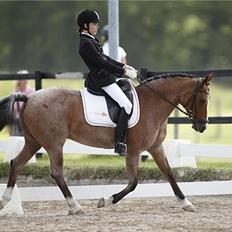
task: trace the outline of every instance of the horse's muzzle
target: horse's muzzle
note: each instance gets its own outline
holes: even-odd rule
[[[195,122],[194,124],[193,122],[192,128],[196,131],[202,133],[207,129],[207,123],[205,122]]]

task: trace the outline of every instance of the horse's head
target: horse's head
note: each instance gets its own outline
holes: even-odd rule
[[[206,130],[208,121],[208,117],[207,113],[208,109],[209,93],[209,84],[212,78],[213,78],[213,74],[211,72],[208,76],[203,79],[197,79],[195,83],[194,90],[189,97],[187,104],[185,104],[185,109],[186,109],[193,124],[192,123],[192,128],[198,132],[202,133]]]

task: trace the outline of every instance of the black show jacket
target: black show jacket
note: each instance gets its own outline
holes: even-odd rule
[[[90,71],[87,76],[85,83],[85,86],[91,89],[96,90],[100,89],[100,88],[111,84],[116,82],[116,76],[121,77],[124,73],[125,72],[123,68],[124,64],[123,64],[112,59],[108,56],[103,53],[103,51],[102,47],[97,39],[85,34],[80,34],[80,40],[79,53],[85,63],[88,67]]]

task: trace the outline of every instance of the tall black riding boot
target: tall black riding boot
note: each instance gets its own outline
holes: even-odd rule
[[[128,125],[129,116],[126,112],[124,108],[122,108],[120,114],[116,129],[115,134],[115,153],[117,153],[120,155],[125,156],[127,153],[127,149],[126,140]]]

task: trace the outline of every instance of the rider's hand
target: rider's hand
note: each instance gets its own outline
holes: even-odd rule
[[[125,76],[127,76],[129,78],[133,80],[133,79],[137,79],[137,70],[132,70],[126,69],[125,72]]]
[[[125,64],[124,67],[125,70],[131,70],[135,71],[137,70],[133,67],[129,65]]]

